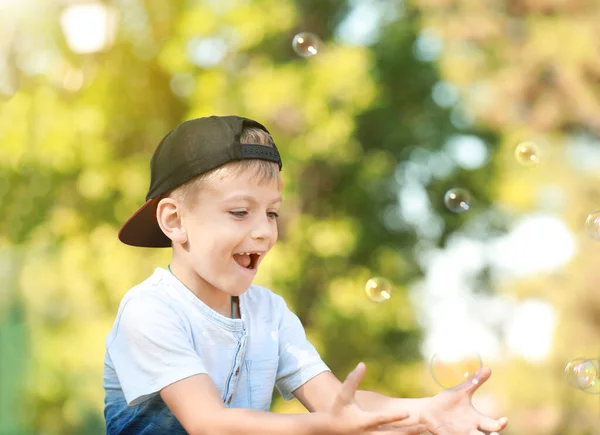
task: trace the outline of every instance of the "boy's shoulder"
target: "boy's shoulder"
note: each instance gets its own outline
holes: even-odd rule
[[[166,281],[166,271],[160,268],[156,268],[152,274],[144,280],[130,288],[122,297],[120,305],[122,308],[130,302],[134,301],[137,303],[149,303],[152,301],[165,304],[170,305],[172,299],[166,291],[165,293],[165,287],[169,287]]]
[[[134,323],[139,322],[143,324],[154,322],[165,317],[181,317],[181,301],[177,300],[176,292],[172,291],[168,281],[167,271],[160,268],[156,268],[153,273],[141,282],[135,285],[125,292],[121,299],[118,310],[115,324],[119,324],[124,316],[128,318],[130,323]]]

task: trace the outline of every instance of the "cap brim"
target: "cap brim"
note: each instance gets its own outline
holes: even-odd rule
[[[120,241],[128,245],[139,247],[159,248],[172,246],[172,242],[162,231],[156,219],[156,210],[158,202],[153,199],[149,199],[146,203],[135,212],[124,224],[119,231],[118,236]]]

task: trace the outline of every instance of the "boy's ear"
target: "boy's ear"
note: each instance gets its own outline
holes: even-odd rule
[[[187,243],[187,235],[185,227],[183,226],[181,208],[179,204],[172,198],[162,198],[157,206],[156,216],[158,224],[163,232],[173,243],[182,244]]]

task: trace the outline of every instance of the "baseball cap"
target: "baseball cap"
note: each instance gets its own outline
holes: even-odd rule
[[[186,121],[180,124],[162,139],[152,156],[150,164],[150,184],[145,203],[124,223],[118,234],[119,240],[128,245],[142,247],[171,247],[171,240],[161,231],[156,218],[158,201],[154,200],[161,195],[195,177],[232,161],[247,159],[260,159],[275,162],[282,168],[282,162],[277,148],[259,144],[240,144],[241,133],[245,127],[256,127],[268,133],[267,129],[261,124],[250,119],[237,116],[211,116]]]

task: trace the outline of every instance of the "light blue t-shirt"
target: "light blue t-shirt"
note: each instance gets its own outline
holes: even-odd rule
[[[126,293],[121,302],[114,325],[106,340],[106,353],[104,366],[105,414],[107,435],[185,435],[186,432],[158,395],[161,389],[179,380],[198,374],[208,374],[217,387],[225,406],[269,411],[275,385],[286,400],[293,398],[293,391],[320,373],[329,370],[307,338],[298,317],[289,310],[283,298],[262,287],[252,285],[239,299],[241,319],[233,319],[220,315],[202,302],[166,269],[157,268],[152,276]]]

